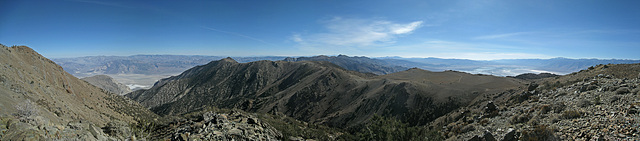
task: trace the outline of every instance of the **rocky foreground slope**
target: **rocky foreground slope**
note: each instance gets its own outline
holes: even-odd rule
[[[618,65],[600,65],[578,72],[563,76],[534,81],[526,89],[511,91],[480,97],[470,105],[457,110],[439,118],[430,124],[431,128],[441,130],[441,134],[451,140],[534,140],[640,140],[640,64],[620,64]]]
[[[118,82],[112,78],[106,75],[94,75],[96,76],[86,77],[81,79],[93,85],[103,89],[109,92],[120,95],[123,95],[128,93],[132,90],[127,86],[123,84]]]
[[[375,114],[394,117],[416,124],[424,124],[460,106],[464,105],[476,96],[486,93],[493,93],[524,86],[522,81],[518,79],[470,74],[450,71],[446,72],[433,72],[417,69],[413,69],[392,74],[379,76],[346,70],[327,62],[312,62],[260,61],[245,63],[239,63],[231,58],[227,58],[187,70],[180,75],[161,80],[150,89],[133,92],[127,96],[150,108],[154,112],[163,115],[177,115],[199,110],[209,106],[224,108],[235,108],[251,112],[281,114],[312,123],[329,125],[335,127],[348,127],[364,123]]]
[[[0,140],[181,140],[192,139],[209,140],[282,140],[282,133],[255,116],[242,112],[219,112],[213,113],[209,111],[186,118],[182,116],[160,117],[128,98],[109,92],[70,75],[58,65],[29,48],[25,46],[19,46],[7,47],[0,44]]]
[[[8,47],[0,44],[0,118],[2,122],[0,122],[0,140],[46,140],[58,139],[62,140],[77,139],[86,140],[123,139],[135,136],[130,132],[123,134],[115,129],[128,128],[130,124],[136,124],[140,121],[151,120],[158,116],[133,101],[124,97],[109,93],[86,82],[74,77],[66,72],[59,66],[26,46],[18,46]]]

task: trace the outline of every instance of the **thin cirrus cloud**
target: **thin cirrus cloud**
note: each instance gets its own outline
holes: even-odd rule
[[[317,46],[352,47],[363,47],[376,46],[394,43],[396,38],[402,35],[410,34],[417,29],[421,27],[423,21],[417,21],[406,23],[401,23],[384,20],[358,19],[354,19],[338,17],[335,17],[327,21],[322,22],[327,31],[322,33],[302,34],[294,34],[291,36],[291,40],[303,46]]]
[[[481,40],[496,39],[507,38],[517,36],[533,34],[535,32],[516,32],[512,33],[507,33],[501,34],[487,35],[474,37],[473,39]]]

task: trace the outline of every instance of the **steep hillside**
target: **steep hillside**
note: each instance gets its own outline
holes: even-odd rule
[[[208,106],[212,106],[224,108],[237,108],[252,112],[267,112],[277,114],[283,114],[300,120],[340,127],[351,126],[359,124],[376,114],[395,117],[408,121],[414,124],[424,124],[460,106],[464,106],[470,100],[479,95],[521,87],[521,80],[509,78],[468,74],[459,72],[432,72],[416,69],[409,70],[393,74],[379,76],[346,70],[328,62],[311,62],[261,61],[246,63],[239,63],[229,58],[188,69],[180,75],[161,80],[150,89],[133,92],[127,96],[150,108],[155,112],[164,115],[175,115],[198,110]]]
[[[469,105],[439,118],[429,125],[434,129],[442,129],[441,134],[451,140],[495,139],[500,140],[634,140],[640,139],[640,93],[640,64],[620,64],[616,65],[598,65],[588,69],[562,76],[535,80],[527,88],[479,97]]]
[[[131,90],[130,88],[123,84],[118,82],[112,78],[106,75],[94,75],[96,76],[86,77],[81,79],[88,82],[91,84],[108,91],[115,94],[122,95],[129,93]]]
[[[10,140],[22,139],[26,136],[32,137],[47,138],[54,137],[53,133],[49,134],[44,130],[30,129],[31,126],[47,127],[47,131],[60,130],[60,134],[65,135],[65,125],[71,126],[71,123],[81,122],[77,126],[94,126],[103,127],[112,122],[121,121],[128,123],[135,123],[140,120],[150,120],[158,116],[128,98],[108,93],[67,73],[59,66],[52,61],[42,56],[27,46],[19,46],[7,47],[0,44],[0,117],[8,129],[7,135],[3,130],[2,138]],[[98,132],[91,137],[99,138]],[[89,130],[80,127],[72,129]],[[12,119],[18,118],[20,122]]]
[[[380,75],[388,74],[406,70],[409,68],[399,66],[391,63],[389,63],[383,60],[367,58],[368,57],[351,57],[344,55],[339,55],[337,56],[322,56],[306,57],[290,58],[286,58],[285,61],[325,61],[330,62],[348,70],[351,70],[366,73],[371,73],[375,74]]]

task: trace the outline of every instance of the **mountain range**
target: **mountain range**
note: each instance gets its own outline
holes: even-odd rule
[[[160,115],[177,115],[199,110],[210,106],[224,108],[235,108],[252,112],[267,112],[275,114],[283,114],[303,121],[340,127],[347,125],[347,127],[359,124],[376,114],[380,115],[396,117],[419,124],[424,124],[460,106],[465,105],[477,96],[487,93],[493,93],[524,86],[521,80],[511,78],[482,75],[476,75],[460,72],[451,71],[443,72],[432,72],[415,68],[400,72],[384,75],[377,75],[347,70],[329,62],[321,61],[300,61],[296,62],[278,61],[260,61],[245,63],[239,63],[229,57],[218,61],[213,61],[205,65],[195,67],[186,71],[179,75],[160,80],[150,90],[139,90],[127,95]]]
[[[88,77],[82,80],[64,71],[62,66],[58,65],[26,46],[8,46],[0,45],[0,140],[287,140],[514,140],[637,140],[640,135],[640,64],[626,64],[635,60],[604,60],[590,59],[576,60],[563,58],[545,59],[481,61],[431,58],[414,60],[337,56],[326,56],[260,59],[256,56],[245,60],[262,60],[243,62],[228,57],[192,67],[174,76],[161,79],[148,89],[141,89],[122,96],[110,91],[111,86],[123,87],[107,76]],[[578,68],[591,63],[602,63],[562,75],[546,73],[522,75],[507,77],[478,74],[452,70],[433,71],[403,66],[412,63],[435,68],[457,66],[471,70],[494,71],[502,67],[534,70],[553,67],[569,69]],[[136,67],[147,63],[143,62],[109,65],[97,72],[124,75],[140,73],[141,77],[165,72],[161,68],[169,68],[173,66],[166,64],[150,67]],[[117,71],[105,71],[112,66],[128,66],[115,68],[128,68]],[[528,67],[523,67],[518,63],[528,63]],[[178,65],[173,67],[176,71],[183,66]],[[163,62],[161,58],[155,58],[155,62]],[[602,64],[610,62],[623,64]]]
[[[370,72],[376,74],[385,74],[402,71],[414,67],[432,71],[456,70],[473,73],[486,74],[494,73],[500,76],[518,75],[511,73],[504,73],[516,69],[530,69],[529,71],[521,70],[524,73],[540,73],[532,70],[554,72],[560,74],[564,74],[580,70],[590,66],[601,64],[621,64],[638,63],[640,60],[595,59],[573,59],[563,58],[541,59],[510,59],[483,61],[460,59],[419,58],[386,57],[376,58],[360,57],[356,56],[350,57],[345,55],[331,56],[319,55],[321,56],[303,57],[281,57],[275,56],[253,57],[232,57],[239,62],[249,62],[261,60],[269,60],[274,61],[278,60],[295,61],[328,61],[347,69],[363,72]],[[92,56],[73,58],[56,58],[51,59],[64,67],[67,71],[75,76],[84,77],[100,74],[177,74],[189,68],[224,58],[223,56],[155,55],[135,55],[133,56]],[[378,67],[357,70],[357,67],[374,67]],[[488,70],[482,71],[482,69],[490,69],[494,70],[493,72]]]

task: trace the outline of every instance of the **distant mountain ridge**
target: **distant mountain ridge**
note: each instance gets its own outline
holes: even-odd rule
[[[593,66],[601,64],[627,64],[640,63],[640,60],[605,59],[572,59],[566,58],[536,59],[507,59],[483,61],[463,59],[452,59],[430,58],[412,58],[390,57],[377,58],[391,62],[396,62],[399,60],[409,61],[410,62],[394,63],[406,67],[415,67],[435,71],[454,70],[467,72],[477,74],[487,74],[501,76],[514,76],[526,73],[542,73],[544,72],[558,74],[566,74],[578,71]]]
[[[386,75],[376,75],[346,70],[334,64],[324,61],[300,61],[296,62],[278,61],[260,61],[245,63],[239,63],[229,57],[218,61],[213,61],[205,65],[195,67],[188,70],[179,75],[158,81],[151,89],[132,92],[128,96],[146,106],[155,112],[164,115],[176,115],[191,111],[195,111],[211,106],[223,108],[236,108],[253,112],[267,112],[277,114],[284,114],[305,121],[342,127],[360,124],[375,114],[396,117],[418,124],[424,124],[451,110],[465,104],[475,97],[483,94],[521,87],[522,81],[510,78],[471,74],[451,71],[445,72],[433,72],[417,69],[412,69]]]
[[[566,74],[600,64],[623,64],[640,63],[640,60],[602,59],[572,59],[566,58],[536,59],[508,59],[484,61],[461,59],[421,58],[383,57],[378,58],[358,57],[351,57],[344,55],[331,56],[319,55],[320,56],[304,57],[264,56],[260,57],[232,57],[237,61],[242,63],[262,60],[309,61],[328,61],[347,69],[362,72],[368,72],[380,75],[385,74],[402,71],[414,67],[432,71],[457,70],[477,74],[488,74],[502,76],[513,76],[525,73],[537,73],[546,72],[560,74]],[[205,64],[211,61],[222,59],[226,57],[220,56],[178,55],[134,55],[132,56],[92,56],[73,58],[56,58],[52,59],[74,76],[85,77],[102,74],[107,74],[111,75],[118,74],[177,74],[192,67]]]
[[[350,57],[345,55],[331,56],[319,55],[321,56],[303,57],[261,56],[255,57],[232,57],[237,61],[242,63],[261,60],[268,60],[275,61],[279,60],[292,61],[327,61],[349,70],[382,75],[406,70],[409,68],[420,68],[425,70],[436,71],[455,70],[475,74],[486,74],[500,76],[514,76],[527,73],[543,73],[566,74],[600,64],[607,64],[611,63],[615,64],[640,63],[640,60],[626,60],[570,59],[564,58],[542,59],[512,59],[484,61],[461,59],[421,58],[384,57],[380,58],[356,57],[358,56]],[[192,67],[205,64],[211,61],[225,58],[221,56],[175,55],[136,55],[132,56],[93,56],[74,58],[64,58],[52,59],[63,67],[68,72],[77,77],[85,77],[102,74],[107,75],[128,86],[132,89],[146,89],[150,87],[157,81],[164,78],[178,74]]]
[[[131,89],[146,88],[151,86],[155,82],[162,78],[168,77],[172,75],[176,75],[188,69],[198,65],[202,65],[214,60],[218,60],[225,57],[219,56],[181,55],[134,55],[132,56],[91,56],[72,58],[54,58],[52,60],[59,64],[69,73],[77,77],[87,77],[97,75],[107,75],[126,85],[131,86]],[[247,62],[261,60],[281,60],[286,57],[268,56],[264,57],[238,57],[236,58],[242,62]]]
[[[383,60],[375,59],[364,57],[356,57],[358,56],[351,57],[344,55],[333,56],[329,56],[319,55],[321,56],[305,57],[293,58],[289,57],[283,60],[288,61],[293,61],[291,62],[300,61],[327,61],[337,65],[348,70],[351,70],[366,73],[371,73],[375,74],[380,75],[388,74],[402,71],[410,69],[406,67],[398,66]]]

